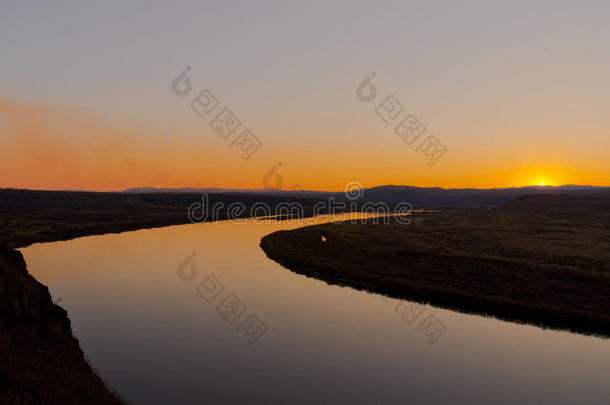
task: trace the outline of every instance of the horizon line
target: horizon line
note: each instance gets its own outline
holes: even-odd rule
[[[181,187],[164,187],[142,186],[140,187],[132,187],[121,190],[104,190],[82,189],[40,189],[30,188],[0,187],[0,190],[46,191],[55,192],[82,192],[105,193],[143,193],[166,192],[200,192],[204,191],[219,192],[279,192],[292,193],[305,192],[328,193],[341,193],[346,190],[327,191],[329,190],[302,189],[294,190],[278,188],[235,188],[213,187],[193,187],[189,186]],[[610,188],[610,186],[598,186],[587,184],[577,184],[545,185],[533,184],[521,186],[490,187],[486,188],[470,187],[455,187],[447,188],[439,186],[415,186],[404,184],[384,184],[380,185],[368,187],[362,186],[364,190],[385,187],[400,187],[422,189],[461,190],[492,190],[515,189],[527,188],[552,189],[567,187],[596,188]]]

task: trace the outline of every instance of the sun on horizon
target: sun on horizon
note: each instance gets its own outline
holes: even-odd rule
[[[556,186],[555,182],[553,181],[549,178],[545,176],[539,176],[535,178],[534,178],[532,182],[530,184],[536,185],[539,186]]]

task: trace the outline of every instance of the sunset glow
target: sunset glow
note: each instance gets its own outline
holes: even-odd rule
[[[363,133],[347,144],[345,131],[336,129],[338,135],[313,138],[303,134],[268,144],[250,160],[242,160],[237,149],[224,142],[207,126],[189,116],[192,111],[185,106],[186,123],[177,124],[173,132],[145,126],[112,126],[94,115],[46,104],[18,103],[5,100],[0,103],[4,146],[0,152],[0,186],[5,187],[40,189],[77,189],[107,191],[146,186],[163,187],[187,187],[264,188],[341,190],[347,182],[356,180],[368,187],[387,184],[402,184],[426,187],[464,188],[511,187],[515,186],[576,184],[607,185],[610,159],[603,159],[605,139],[600,137],[597,148],[593,151],[566,146],[563,153],[558,150],[555,164],[546,156],[547,164],[539,165],[537,153],[505,153],[510,148],[520,149],[522,141],[515,139],[504,149],[482,153],[474,143],[467,149],[462,149],[448,136],[446,142],[454,147],[433,168],[427,165],[424,156],[411,150],[391,131],[377,123],[375,114],[371,111],[370,139]],[[597,160],[587,158],[585,153],[601,155]],[[280,147],[281,142],[293,146],[287,149]],[[336,163],[339,155],[342,163]]]

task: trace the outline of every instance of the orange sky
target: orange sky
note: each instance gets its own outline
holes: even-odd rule
[[[112,128],[93,115],[40,104],[16,103],[4,100],[0,104],[1,129],[4,146],[0,152],[0,186],[5,187],[40,189],[79,189],[108,191],[140,186],[258,188],[279,186],[275,174],[264,181],[265,175],[280,162],[275,173],[281,175],[282,189],[296,188],[326,190],[341,190],[349,181],[358,181],[367,187],[386,184],[452,187],[501,187],[534,184],[576,184],[609,185],[609,161],[601,159],[607,150],[599,150],[583,153],[567,144],[561,146],[538,144],[535,139],[524,139],[518,136],[501,145],[447,144],[448,152],[433,166],[427,166],[425,156],[406,146],[392,131],[380,124],[373,136],[353,136],[362,143],[356,145],[332,138],[334,128],[329,128],[327,137],[318,137],[315,144],[307,143],[305,134],[286,140],[289,145],[265,144],[251,159],[244,161],[237,149],[218,137],[202,123],[195,121],[193,127],[185,126],[182,131],[166,135],[142,128]],[[587,154],[599,153],[598,158],[589,158]]]

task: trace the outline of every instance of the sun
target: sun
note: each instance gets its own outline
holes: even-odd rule
[[[538,186],[549,186],[553,185],[552,181],[551,181],[546,177],[540,176],[536,178],[535,178],[533,182],[530,184],[534,184]]]

